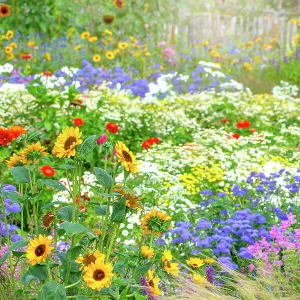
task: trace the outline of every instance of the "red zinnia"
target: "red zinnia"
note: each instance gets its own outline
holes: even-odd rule
[[[239,139],[240,135],[238,133],[234,133],[230,136],[232,136],[232,138]]]
[[[42,75],[47,76],[52,76],[52,73],[48,71],[46,71],[42,73],[44,74]]]
[[[157,144],[159,143],[159,139],[156,137],[154,138],[149,138],[145,141],[142,143],[142,147],[145,149],[149,149],[154,143]]]
[[[244,129],[250,127],[250,123],[249,122],[245,120],[240,120],[242,121],[237,122],[236,127],[239,129]]]
[[[147,141],[145,141],[142,143],[142,147],[145,149],[149,149],[151,146],[151,144]]]
[[[110,131],[109,132],[114,134],[117,133],[119,128],[118,125],[112,122],[110,122],[106,124],[106,130]]]
[[[229,121],[229,120],[225,118],[226,119],[221,119],[220,122],[225,124],[230,122]]]
[[[17,139],[20,135],[25,134],[26,134],[26,130],[21,126],[12,126],[8,129],[13,139]]]
[[[26,54],[22,55],[22,57],[23,60],[27,60],[30,59],[32,57],[31,54]]]
[[[55,171],[51,166],[47,165],[44,166],[40,168],[42,169],[40,169],[41,173],[48,177],[52,177],[54,176],[56,172]]]
[[[10,130],[4,128],[0,128],[0,146],[5,146],[9,143],[10,143],[13,138],[12,134],[11,134]]]
[[[84,125],[84,121],[80,118],[75,118],[74,117],[73,122],[74,125],[79,127]]]

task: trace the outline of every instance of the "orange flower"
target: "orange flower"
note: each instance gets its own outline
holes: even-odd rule
[[[78,127],[83,126],[84,125],[84,121],[80,118],[74,118],[73,120],[73,124]]]
[[[41,173],[48,177],[50,177],[54,176],[56,172],[55,171],[51,166],[47,165],[46,165],[42,167],[41,166],[40,172],[41,170]]]
[[[0,17],[4,18],[9,16],[10,14],[10,7],[6,4],[2,4],[0,7]]]
[[[25,129],[21,126],[11,126],[9,129],[9,131],[13,139],[17,139],[20,135],[25,134],[27,133]]]
[[[114,0],[114,1],[116,8],[120,9],[120,10],[124,8],[125,6],[125,1],[123,0]]]

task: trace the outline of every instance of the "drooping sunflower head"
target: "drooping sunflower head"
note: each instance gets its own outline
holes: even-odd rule
[[[14,153],[7,162],[7,165],[9,169],[10,169],[17,166],[23,166],[22,157],[23,156],[20,156]]]
[[[103,18],[104,23],[109,25],[112,24],[115,18],[115,16],[113,15],[105,15]]]
[[[137,167],[138,163],[136,160],[136,158],[133,154],[122,142],[118,141],[115,147],[116,152],[119,163],[128,171],[132,173],[138,172],[139,171]]]
[[[116,8],[121,10],[122,9],[125,7],[125,1],[123,0],[114,0],[114,1]]]
[[[151,234],[152,232],[156,234],[161,235],[162,232],[166,232],[167,231],[172,227],[171,222],[171,217],[166,215],[162,212],[154,210],[149,211],[151,212],[145,214],[141,220],[141,225],[140,227],[145,230],[145,234]]]
[[[77,127],[75,128],[71,127],[63,130],[63,132],[59,135],[52,151],[53,154],[57,157],[62,158],[74,156],[76,155],[75,147],[83,142],[80,138],[82,134],[83,133],[79,132],[79,128]]]
[[[100,258],[104,259],[105,257],[104,253],[103,255],[99,250],[94,251],[96,252],[91,252],[89,251],[82,256],[80,256],[75,260],[76,262],[77,263],[81,265],[80,270],[85,269],[92,263],[95,263],[98,258]]]
[[[4,18],[9,16],[10,14],[10,7],[6,4],[2,4],[0,7],[0,17]]]
[[[48,213],[42,216],[41,221],[41,227],[42,227],[47,230],[49,230],[53,224],[54,223],[55,217],[53,213],[52,212],[48,212]]]
[[[43,146],[42,146],[40,142],[37,142],[37,143],[29,145],[24,149],[23,149],[20,153],[22,157],[22,161],[25,165],[26,164],[38,163],[41,156],[47,156],[48,154],[46,150],[48,150]]]
[[[85,272],[83,278],[86,283],[86,285],[94,290],[95,290],[99,291],[105,287],[109,287],[111,285],[111,281],[114,275],[113,272],[113,266],[109,263],[105,263],[103,257],[99,258],[97,258],[95,262],[90,263],[88,267],[86,267]]]
[[[29,261],[30,265],[34,265],[45,261],[48,255],[55,248],[50,246],[52,240],[47,237],[43,235],[39,235],[39,237],[34,239],[30,240],[29,244],[26,250],[26,256]]]
[[[114,190],[117,193],[121,194],[121,195],[126,197],[126,206],[130,208],[130,209],[134,209],[141,210],[142,208],[142,199],[131,193],[121,188],[117,187],[115,187]]]

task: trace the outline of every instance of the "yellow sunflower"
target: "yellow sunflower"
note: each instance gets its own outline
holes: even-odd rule
[[[91,263],[95,263],[98,258],[104,259],[105,257],[104,253],[103,255],[99,250],[96,250],[94,253],[88,252],[84,255],[83,256],[79,256],[75,261],[77,263],[81,265],[80,270],[85,269],[86,271],[86,269]]]
[[[113,60],[115,58],[115,54],[111,51],[107,51],[105,54],[106,58],[110,60]]]
[[[159,280],[160,282],[160,278],[156,276],[154,276],[154,271],[152,270],[148,270],[148,278],[147,282],[149,286],[149,288],[154,297],[155,297],[162,294],[162,291],[159,289],[158,284]]]
[[[216,261],[215,260],[211,258],[208,258],[204,259],[204,262],[208,264],[212,264]]]
[[[34,47],[35,45],[34,41],[29,41],[27,45],[29,46],[27,47]]]
[[[116,152],[119,163],[128,171],[129,171],[132,173],[138,172],[139,171],[137,167],[138,161],[137,163],[136,158],[133,154],[122,142],[118,141],[115,147]]]
[[[141,248],[141,253],[144,257],[151,258],[153,257],[154,253],[154,249],[149,247],[145,245],[142,245]]]
[[[140,198],[133,194],[129,193],[123,189],[121,188],[115,187],[114,190],[117,193],[121,194],[121,195],[126,197],[126,206],[132,209],[135,209],[142,210],[142,207],[141,198]]]
[[[22,161],[22,157],[18,155],[15,154],[15,153],[9,158],[11,159],[7,160],[7,165],[9,169],[10,169],[17,166],[21,166],[23,165]]]
[[[30,264],[33,265],[46,261],[48,254],[55,248],[50,246],[52,240],[47,237],[43,235],[39,235],[39,237],[34,239],[30,240],[29,244],[26,250],[26,256],[28,259]]]
[[[101,56],[99,54],[95,54],[93,57],[93,61],[96,62],[102,61],[101,60]]]
[[[164,269],[167,273],[172,275],[174,276],[178,276],[179,274],[179,264],[177,263],[170,263],[169,261],[165,261],[164,264]]]
[[[17,44],[14,42],[12,42],[9,46],[15,49],[16,47],[17,49]]]
[[[42,146],[40,142],[37,142],[37,143],[29,145],[24,149],[20,152],[20,154],[22,157],[22,162],[25,164],[32,164],[34,160],[37,164],[39,162],[38,158],[41,156],[46,156],[49,154],[45,151],[48,150],[43,146]]]
[[[59,135],[55,144],[52,152],[56,157],[63,158],[68,157],[75,156],[75,147],[83,142],[80,138],[82,134],[83,133],[79,132],[79,128],[77,127],[75,128],[71,127],[63,130],[63,132]]]
[[[14,32],[12,30],[8,30],[6,34],[6,36],[8,39],[12,39],[14,36]]]
[[[93,43],[97,41],[98,39],[98,37],[96,36],[92,36],[94,37],[91,37],[87,40],[92,43]]]
[[[204,260],[199,258],[191,258],[188,260],[186,260],[186,263],[194,268],[198,268],[202,266],[203,264],[204,266]]]
[[[84,39],[82,40],[87,39],[89,38],[91,34],[87,31],[83,32],[81,35],[81,39]]]
[[[9,60],[13,60],[15,57],[13,53],[9,53],[7,54],[6,55],[7,59]]]
[[[198,274],[194,274],[196,275],[193,275],[193,279],[194,283],[199,284],[207,284],[207,282],[206,278],[205,278],[202,276]]]
[[[145,214],[141,220],[141,229],[144,229],[145,234],[150,234],[153,232],[156,234],[161,235],[162,232],[165,232],[172,227],[171,222],[171,217],[168,216],[162,212],[154,210],[149,211],[151,212]]]
[[[80,44],[74,47],[75,52],[76,51],[77,51],[82,48],[82,45]]]
[[[13,49],[14,48],[10,46],[6,46],[4,49],[4,51],[7,55],[8,54],[12,53]]]
[[[105,287],[109,287],[111,285],[111,281],[114,275],[113,272],[113,267],[110,263],[106,263],[104,262],[104,258],[97,258],[94,264],[93,262],[85,269],[85,273],[83,277],[83,278],[86,283],[86,285],[94,290],[100,291],[101,289]]]
[[[171,259],[173,258],[170,250],[165,249],[163,253],[162,260],[162,262],[169,261],[173,260]]]
[[[127,48],[128,47],[128,43],[124,42],[122,42],[118,44],[119,49],[123,50]]]

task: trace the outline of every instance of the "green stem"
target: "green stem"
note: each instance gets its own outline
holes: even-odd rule
[[[71,288],[71,287],[75,286],[81,282],[82,278],[79,278],[81,279],[76,282],[70,285],[66,286],[65,285],[65,289]]]
[[[103,225],[103,226],[100,242],[100,251],[103,252],[103,246],[104,240],[106,233],[109,219],[110,209],[111,198],[110,197],[108,198],[107,209],[105,219]],[[110,191],[107,192],[110,193]]]
[[[115,225],[112,231],[112,233],[110,237],[110,242],[109,247],[106,254],[106,262],[108,262],[112,251],[112,249],[115,244],[116,238],[117,238],[120,226],[120,223],[119,223]]]
[[[154,233],[152,230],[150,240],[150,246],[149,246],[151,249],[153,241],[154,237]]]
[[[52,280],[51,269],[50,268],[49,259],[47,259],[46,262],[47,269],[48,275],[50,282]]]

